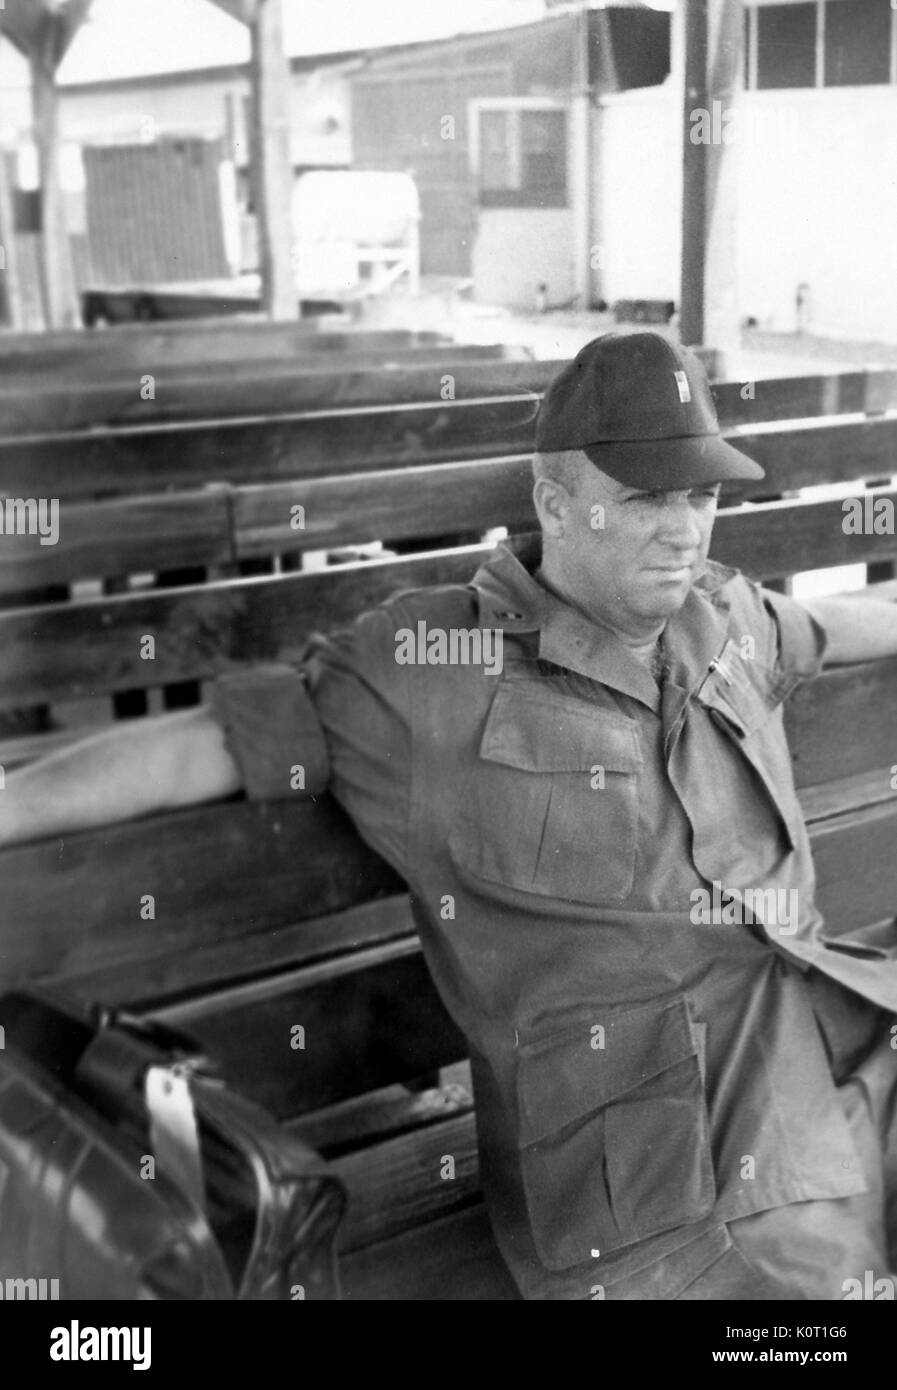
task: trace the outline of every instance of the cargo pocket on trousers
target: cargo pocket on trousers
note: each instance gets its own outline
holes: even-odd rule
[[[684,997],[663,1005],[653,1004],[602,1014],[522,1047],[517,1080],[521,1169],[531,1231],[537,1254],[547,1269],[561,1270],[647,1237],[698,1221],[712,1211],[716,1196],[697,1038]],[[592,1031],[596,1022],[604,1027],[603,1037]]]

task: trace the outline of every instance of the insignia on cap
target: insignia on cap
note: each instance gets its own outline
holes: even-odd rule
[[[691,402],[691,393],[686,373],[682,370],[674,370],[674,375],[676,382],[681,403],[686,404]]]

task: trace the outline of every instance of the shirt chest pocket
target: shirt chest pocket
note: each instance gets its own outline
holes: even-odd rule
[[[622,902],[632,889],[636,860],[638,816],[638,776],[641,760],[637,726],[624,716],[564,698],[508,684],[498,691],[487,719],[477,759],[459,805],[449,837],[449,849],[456,863],[480,877],[523,891],[574,901],[601,904]]]
[[[732,673],[734,678],[726,682],[717,674],[705,683],[698,697],[716,723],[733,739],[744,759],[750,764],[778,815],[788,848],[794,850],[803,833],[803,817],[794,787],[791,759],[784,730],[782,714],[782,681],[757,662],[752,680],[736,667]]]

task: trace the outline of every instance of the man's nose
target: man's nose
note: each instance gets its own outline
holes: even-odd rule
[[[682,550],[698,550],[702,545],[705,537],[706,523],[702,525],[702,519],[687,498],[675,499],[671,498],[663,509],[663,514],[659,531],[659,537],[664,543]]]

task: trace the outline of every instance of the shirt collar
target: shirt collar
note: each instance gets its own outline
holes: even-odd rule
[[[524,536],[500,545],[494,555],[482,565],[472,581],[479,597],[481,624],[502,628],[507,635],[539,632],[538,658],[578,673],[631,696],[657,712],[661,705],[660,691],[648,668],[614,632],[591,620],[544,587],[533,577],[541,558],[541,536]],[[669,679],[681,689],[691,691],[701,683],[726,642],[728,604],[720,591],[737,572],[709,561],[704,574],[692,587],[681,609],[668,622],[661,637],[661,648],[669,667]]]

